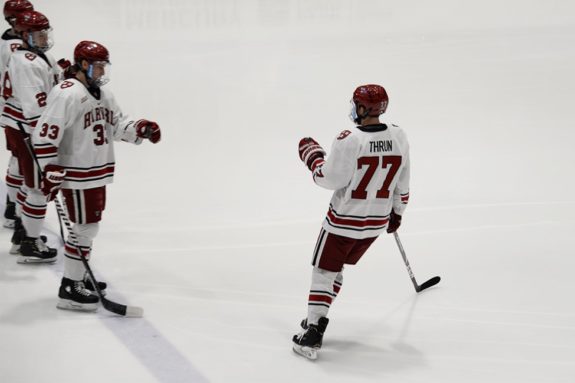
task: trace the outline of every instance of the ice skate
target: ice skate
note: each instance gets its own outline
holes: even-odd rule
[[[25,234],[25,230],[23,226],[20,218],[16,217],[14,223],[14,231],[12,235],[11,240],[12,245],[9,251],[10,254],[16,255],[20,254],[20,248],[21,242]]]
[[[92,294],[97,295],[96,289],[92,283],[91,279],[89,277],[88,273],[86,273],[83,281],[86,289],[92,292]],[[99,289],[103,296],[107,295],[106,294],[107,282],[97,281],[97,284]]]
[[[34,238],[25,236],[21,242],[20,251],[20,255],[18,258],[17,263],[21,264],[44,263],[52,263],[56,261],[57,257],[57,249],[47,247],[42,238]]]
[[[22,223],[20,218],[16,217],[14,223],[14,231],[12,235],[11,240],[12,244],[8,254],[16,255],[20,255],[21,242],[26,236],[26,231]],[[47,237],[41,234],[40,238],[44,244],[47,242]]]
[[[22,238],[26,236],[25,230],[17,231],[16,228],[12,237],[12,245],[9,251],[9,254],[16,255],[21,255],[20,251]],[[47,237],[41,234],[40,238],[44,244],[47,243]]]
[[[293,336],[293,351],[311,360],[317,359],[317,351],[321,348],[322,344],[323,335],[330,319],[323,317],[318,320],[318,325],[312,324],[307,325],[307,320],[302,321],[301,325],[304,330],[299,334]],[[308,327],[304,329],[304,323]]]
[[[8,201],[8,199],[7,198],[4,216],[5,219],[3,225],[5,228],[9,228],[13,229],[15,227],[16,221],[16,214],[15,216],[16,205],[14,202]]]
[[[62,278],[61,284],[58,295],[60,299],[57,304],[57,308],[61,309],[79,311],[96,311],[98,306],[99,298],[86,288],[83,281],[76,281],[66,278]]]

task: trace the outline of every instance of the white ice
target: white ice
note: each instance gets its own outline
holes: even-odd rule
[[[575,382],[575,307],[573,303],[575,250],[575,124],[575,2],[568,0],[403,1],[377,0],[103,0],[97,1],[35,0],[36,9],[48,15],[54,28],[54,57],[70,57],[75,43],[87,38],[109,46],[113,67],[111,87],[124,110],[134,117],[158,120],[164,133],[159,145],[117,144],[117,172],[91,262],[98,276],[110,284],[109,298],[145,308],[144,319],[119,318],[101,309],[96,315],[68,312],[55,309],[62,265],[20,266],[8,252],[11,231],[0,229],[0,362],[0,383],[58,382],[432,382]],[[382,83],[390,94],[389,119],[405,127],[412,145],[412,197],[400,233],[418,283],[439,274],[443,281],[436,287],[416,296],[392,236],[382,235],[357,266],[346,268],[343,290],[330,311],[331,320],[317,362],[309,362],[291,352],[291,338],[306,313],[311,253],[332,192],[318,188],[297,156],[297,143],[302,136],[313,136],[329,150],[333,138],[352,125],[347,117],[350,95],[358,84]],[[51,245],[59,246],[56,213],[50,206],[46,229]],[[0,164],[7,164],[7,151],[1,151]]]

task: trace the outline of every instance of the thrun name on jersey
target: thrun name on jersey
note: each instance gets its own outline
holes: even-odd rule
[[[388,152],[393,150],[392,144],[392,140],[386,140],[384,141],[371,141],[369,142],[370,146],[370,152]]]

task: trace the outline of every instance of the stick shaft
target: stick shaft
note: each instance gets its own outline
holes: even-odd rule
[[[416,291],[416,292],[420,292],[420,288],[416,281],[404,249],[400,240],[399,236],[397,232],[394,232],[394,237],[399,249],[407,269],[410,278],[413,284]]]

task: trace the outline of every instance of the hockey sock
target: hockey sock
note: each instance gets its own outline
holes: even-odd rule
[[[22,208],[22,222],[26,230],[26,232],[29,237],[38,238],[43,226],[46,213],[47,203],[46,196],[40,191],[31,189],[28,193],[24,204]]]
[[[17,201],[17,197],[18,191],[22,185],[23,179],[22,177],[10,175],[11,174],[7,174],[5,179],[7,188],[7,195],[10,202],[14,202]],[[15,178],[18,177],[20,178]]]
[[[16,197],[16,216],[18,217],[22,217],[23,206],[25,203],[27,196],[27,192],[28,194],[27,188],[23,184],[17,192]]]
[[[328,312],[332,302],[336,295],[334,292],[333,287],[338,273],[314,267],[312,273],[312,280],[308,302],[308,324],[317,324],[320,317],[327,317]]]
[[[343,282],[343,271],[342,269],[337,275],[335,280],[333,284],[333,293],[334,295],[333,299],[335,299],[339,293],[339,292],[341,289]]]
[[[99,223],[93,223],[91,224],[74,224],[74,230],[78,243],[73,243],[70,236],[65,245],[65,252],[64,277],[77,281],[82,280],[86,271],[79,255],[79,249],[86,259],[89,260],[90,256],[93,239],[97,234],[99,227]]]
[[[77,281],[83,280],[85,272],[84,266],[80,259],[76,254],[76,250],[72,251],[74,255],[70,254],[69,249],[70,244],[67,241],[66,246],[64,266],[64,277],[72,280]],[[82,248],[82,253],[86,255],[89,259],[89,250],[86,254]]]

